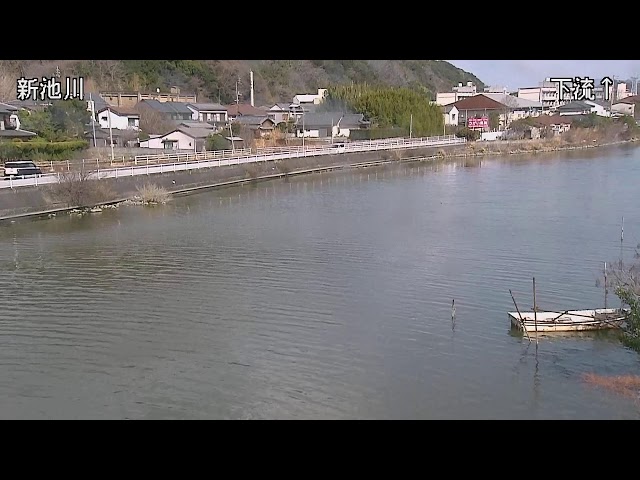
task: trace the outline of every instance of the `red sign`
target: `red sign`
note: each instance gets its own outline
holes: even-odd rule
[[[469,128],[476,129],[488,129],[489,127],[489,121],[488,117],[484,116],[486,117],[473,118],[469,118],[467,122],[468,129]]]

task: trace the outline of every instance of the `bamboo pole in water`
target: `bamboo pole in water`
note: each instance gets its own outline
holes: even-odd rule
[[[604,289],[605,293],[604,298],[604,307],[606,310],[607,306],[607,265],[605,261],[604,264]]]
[[[533,304],[534,314],[534,324],[536,336],[536,344],[538,343],[538,339],[537,318],[537,311],[536,296],[536,292],[535,277],[533,277],[533,300],[534,306]]]
[[[519,316],[522,327],[525,334],[531,343],[531,339],[526,328],[526,326],[516,302],[512,292],[511,289],[509,291],[513,301],[514,305]]]

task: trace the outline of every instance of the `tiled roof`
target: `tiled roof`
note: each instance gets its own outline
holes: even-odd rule
[[[471,97],[464,98],[454,103],[457,109],[461,111],[466,110],[502,110],[509,107],[483,94],[479,94]]]

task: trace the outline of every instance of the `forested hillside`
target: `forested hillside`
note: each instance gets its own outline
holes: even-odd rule
[[[445,61],[431,60],[207,60],[86,60],[79,61],[62,60],[0,61],[0,100],[15,98],[16,79],[20,77],[32,78],[53,75],[58,67],[62,76],[83,76],[85,80],[85,91],[112,90],[134,90],[151,91],[159,88],[164,91],[174,85],[178,86],[186,93],[197,93],[200,101],[212,101],[226,103],[235,101],[236,81],[239,81],[239,90],[242,95],[241,101],[248,102],[250,94],[249,70],[254,71],[254,90],[257,105],[289,100],[297,93],[315,93],[319,88],[356,83],[410,88],[425,91],[431,98],[435,98],[435,92],[448,90],[460,82],[474,81],[481,90],[484,84],[471,73],[462,70]]]

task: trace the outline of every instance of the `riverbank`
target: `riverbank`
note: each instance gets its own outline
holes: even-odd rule
[[[528,140],[497,142],[476,142],[458,146],[420,148],[405,150],[364,152],[261,162],[255,164],[235,165],[150,175],[144,178],[136,177],[124,177],[116,179],[87,180],[81,185],[68,184],[64,189],[47,186],[0,190],[0,222],[13,221],[35,217],[51,216],[76,210],[84,211],[99,205],[105,206],[118,205],[128,200],[138,198],[140,189],[147,185],[154,185],[173,195],[185,195],[200,191],[258,181],[264,181],[289,176],[343,169],[371,167],[402,162],[431,161],[439,159],[551,153],[636,143],[638,139],[634,140],[597,143],[562,144],[554,141]],[[81,204],[70,202],[69,198],[79,198],[73,188],[87,192]]]

